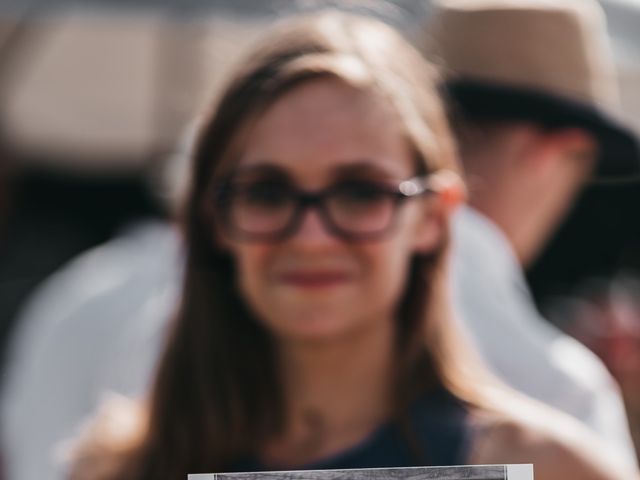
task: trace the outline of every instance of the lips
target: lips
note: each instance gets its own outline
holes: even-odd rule
[[[281,282],[287,285],[299,288],[324,288],[336,286],[343,284],[349,281],[350,277],[346,272],[338,271],[294,271],[292,272],[286,272],[279,276]]]

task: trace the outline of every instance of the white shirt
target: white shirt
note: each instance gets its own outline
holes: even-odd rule
[[[83,254],[50,278],[30,302],[17,324],[17,332],[11,345],[4,383],[1,409],[2,441],[9,480],[56,480],[64,478],[65,471],[58,450],[93,413],[108,391],[136,397],[146,390],[159,354],[167,323],[175,308],[182,267],[182,255],[177,232],[169,225],[158,223],[146,223],[135,226],[116,239]]]
[[[637,464],[623,403],[619,389],[601,361],[587,348],[546,321],[537,310],[526,283],[522,269],[509,242],[497,226],[474,209],[464,206],[455,216],[453,230],[453,287],[457,315],[481,355],[495,374],[511,387],[573,416],[589,426],[621,461],[632,466]]]

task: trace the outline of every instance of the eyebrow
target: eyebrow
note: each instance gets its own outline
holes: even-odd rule
[[[246,166],[241,166],[235,169],[234,175],[245,175],[249,176],[253,175],[260,176],[269,176],[290,177],[286,170],[280,167],[273,163],[267,162]]]
[[[337,180],[350,177],[369,178],[377,180],[384,180],[397,179],[398,175],[388,169],[369,161],[363,160],[356,162],[350,163],[338,166],[332,174],[332,177]]]
[[[383,180],[398,179],[399,175],[385,168],[370,161],[364,160],[360,160],[339,165],[333,169],[330,175],[330,179],[334,181],[339,180],[353,178],[365,178],[375,180]],[[247,166],[241,166],[236,169],[235,175],[246,176],[269,176],[292,179],[292,175],[285,169],[268,161]]]

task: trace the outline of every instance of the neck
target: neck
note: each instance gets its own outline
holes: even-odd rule
[[[482,213],[498,226],[509,242],[520,264],[525,267],[531,264],[535,259],[545,243],[551,231],[551,226],[556,224],[557,220],[546,215],[546,210],[539,209],[540,205],[527,205],[528,202],[519,202],[511,196],[490,195],[489,198],[482,198],[471,200],[469,204]]]
[[[595,147],[592,139],[584,132],[572,128],[550,133],[530,125],[514,125],[496,136],[495,141],[486,148],[480,148],[473,152],[469,152],[465,161],[470,175],[471,195],[471,204],[497,224],[509,240],[522,266],[527,267],[534,261],[555,229],[565,216],[580,189],[591,173],[595,157]]]
[[[491,182],[491,188],[480,190],[470,200],[470,204],[489,218],[501,229],[511,245],[521,265],[526,269],[534,262],[552,234],[563,219],[572,205],[582,180],[571,183],[549,178],[536,181],[530,177],[512,175],[503,182]]]
[[[312,343],[280,342],[280,358],[287,412],[285,433],[268,447],[265,454],[269,463],[296,465],[324,457],[345,449],[363,439],[386,419],[389,413],[394,341],[393,322],[385,320],[373,328],[339,339]]]

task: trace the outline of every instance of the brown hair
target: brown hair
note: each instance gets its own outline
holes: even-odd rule
[[[182,302],[169,336],[148,405],[138,416],[143,416],[136,441],[129,440],[125,447],[109,447],[125,466],[116,468],[118,478],[183,478],[188,473],[227,470],[240,456],[253,454],[283,426],[283,400],[270,337],[259,322],[255,322],[237,290],[230,255],[216,246],[215,229],[207,208],[211,184],[229,174],[240,132],[275,100],[301,82],[324,77],[335,78],[357,88],[380,94],[390,101],[404,125],[407,139],[414,152],[418,170],[425,173],[445,169],[457,171],[455,150],[441,102],[435,88],[437,80],[435,71],[396,31],[378,21],[333,11],[289,21],[272,31],[232,77],[221,100],[204,122],[194,152],[192,183],[185,213],[187,260]],[[444,261],[446,242],[435,254],[413,258],[408,285],[398,311],[398,351],[394,406],[397,418],[402,418],[417,393],[437,386],[472,404],[478,401],[472,382],[468,382],[448,310]]]

